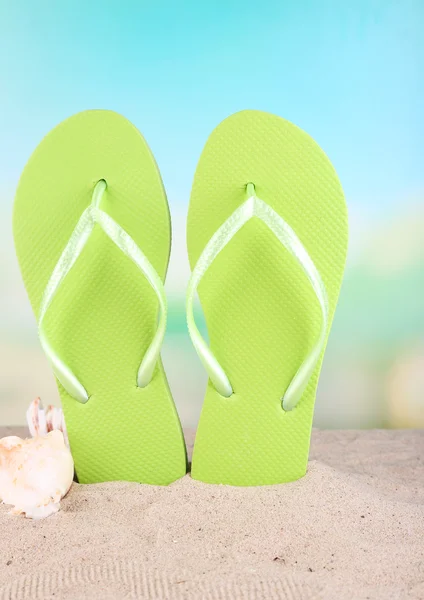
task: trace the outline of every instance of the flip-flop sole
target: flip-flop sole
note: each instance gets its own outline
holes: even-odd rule
[[[168,484],[186,473],[185,445],[179,421],[162,366],[158,364],[151,382],[145,389],[136,386],[138,368],[157,328],[158,303],[153,289],[137,268],[96,225],[85,248],[58,291],[46,316],[45,329],[54,350],[67,363],[91,396],[86,404],[79,403],[58,384],[73,456],[79,481],[85,483],[113,480],[128,480],[154,484]],[[123,117],[110,111],[95,110],[80,113],[66,120],[49,133],[34,152],[24,170],[16,194],[13,223],[16,249],[25,285],[34,311],[37,316],[45,286],[80,216],[90,203],[95,184],[101,179],[107,180],[108,189],[102,206],[136,242],[161,277],[165,278],[170,252],[170,219],[167,201],[158,169],[145,140],[135,127]]]
[[[315,397],[322,356],[296,409],[284,412],[280,399],[319,335],[322,322],[320,307],[311,285],[297,262],[258,218],[248,221],[216,258],[199,285],[199,295],[207,325],[211,349],[228,376],[235,393],[230,398],[221,397],[209,381],[194,446],[192,477],[206,482],[236,485],[261,485],[285,482],[301,478],[306,472]],[[201,156],[194,179],[188,217],[188,250],[192,269],[206,244],[215,232],[246,198],[246,183],[254,183],[257,196],[272,207],[294,230],[314,262],[325,284],[329,299],[331,324],[343,275],[347,245],[347,213],[342,189],[334,169],[325,154],[307,134],[292,124],[276,116],[257,111],[244,111],[227,118],[212,133]]]

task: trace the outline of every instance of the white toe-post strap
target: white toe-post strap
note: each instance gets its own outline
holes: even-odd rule
[[[98,224],[106,234],[125,255],[132,260],[144,275],[154,290],[159,300],[160,312],[158,327],[152,341],[141,362],[136,378],[138,387],[145,387],[150,383],[159,355],[166,329],[167,311],[167,304],[163,282],[147,258],[135,242],[116,221],[100,208],[100,202],[107,187],[106,180],[99,180],[94,189],[90,206],[84,211],[72,233],[68,242],[59,259],[47,284],[41,302],[38,319],[39,336],[41,343],[56,376],[69,395],[83,404],[89,399],[89,394],[72,371],[58,355],[48,340],[44,328],[44,320],[48,309],[61,284],[81,254],[94,228]]]
[[[198,355],[218,393],[225,397],[233,395],[233,388],[225,372],[201,335],[195,322],[193,307],[195,293],[202,278],[217,256],[247,221],[254,217],[261,219],[269,228],[280,242],[297,261],[303,270],[313,289],[320,305],[322,316],[322,322],[319,335],[313,347],[297,371],[281,399],[283,409],[287,411],[293,409],[300,400],[318,361],[325,344],[328,322],[329,307],[325,286],[320,275],[307,251],[291,227],[267,204],[256,196],[254,184],[250,183],[246,186],[247,200],[238,208],[233,213],[215,233],[205,247],[193,270],[188,286],[186,307],[187,311],[187,320],[190,337]]]

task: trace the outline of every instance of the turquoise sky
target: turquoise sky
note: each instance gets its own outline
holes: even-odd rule
[[[331,158],[344,187],[350,214],[350,239],[348,267],[325,364],[320,425],[335,425],[338,415],[348,415],[336,424],[344,426],[382,425],[380,401],[387,396],[397,362],[422,349],[422,280],[419,276],[422,260],[423,218],[417,202],[424,199],[424,35],[424,0],[219,0],[173,1],[149,0],[0,0],[0,348],[3,352],[3,421],[12,422],[4,403],[16,398],[16,419],[23,419],[25,402],[38,393],[50,402],[55,392],[47,370],[40,369],[42,357],[33,316],[21,280],[13,246],[11,218],[13,196],[23,166],[44,135],[60,121],[85,108],[108,108],[124,114],[141,130],[155,154],[167,191],[173,220],[173,245],[166,285],[171,307],[167,334],[182,333],[167,348],[165,359],[172,387],[184,417],[199,409],[204,390],[203,373],[187,336],[183,299],[189,275],[184,228],[193,174],[202,149],[210,132],[221,120],[237,110],[252,108],[273,112],[296,123],[314,137]],[[406,392],[417,375],[412,367],[404,373]]]
[[[424,3],[419,0],[351,0],[250,1],[170,2],[93,1],[41,2],[0,0],[0,207],[10,203],[21,169],[37,143],[55,124],[75,112],[88,108],[110,108],[123,113],[140,128],[154,151],[166,185],[172,210],[185,214],[192,178],[201,149],[214,126],[230,113],[245,108],[258,108],[282,115],[308,131],[328,153],[342,180],[350,206],[381,211],[423,188],[424,125],[422,117],[424,48],[422,37]]]

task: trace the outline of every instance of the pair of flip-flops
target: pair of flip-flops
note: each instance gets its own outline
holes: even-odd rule
[[[190,337],[210,377],[193,453],[192,476],[200,481],[238,485],[261,485],[293,481],[306,473],[315,394],[322,359],[342,279],[347,243],[347,214],[342,190],[335,172],[326,155],[306,133],[281,118],[258,111],[244,111],[227,118],[213,132],[204,149],[194,179],[188,218],[188,254],[193,271],[187,293],[187,318]],[[18,258],[29,297],[38,320],[41,342],[57,378],[69,439],[80,483],[127,480],[165,485],[186,474],[186,451],[181,427],[160,359],[160,351],[166,327],[167,304],[163,284],[167,270],[171,239],[170,214],[159,171],[144,138],[130,122],[114,112],[97,110],[79,113],[57,126],[38,146],[25,168],[15,197],[14,234]],[[198,287],[211,345],[202,338],[193,318],[193,299]]]

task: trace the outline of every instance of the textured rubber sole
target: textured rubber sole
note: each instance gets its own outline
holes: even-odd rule
[[[136,386],[137,370],[157,327],[158,304],[154,291],[135,265],[96,226],[82,254],[62,284],[46,316],[46,331],[53,346],[88,391],[90,398],[86,404],[78,403],[58,384],[79,482],[88,483],[112,480],[127,480],[153,484],[168,484],[186,473],[186,452],[180,424],[162,366],[158,364],[152,382],[143,390]],[[144,138],[130,122],[116,113],[96,110],[80,113],[66,120],[49,133],[34,152],[24,170],[16,194],[13,223],[16,249],[25,285],[34,311],[37,316],[45,285],[81,214],[90,203],[94,185],[102,178],[109,184],[103,207],[128,233],[140,247],[161,277],[165,278],[170,252],[170,219],[168,205],[158,169]]]
[[[217,257],[199,285],[199,294],[208,329],[211,349],[228,376],[235,392],[230,398],[220,397],[209,381],[194,446],[192,476],[200,481],[236,485],[265,485],[296,480],[306,473],[315,397],[322,357],[297,407],[288,413],[282,410],[281,397],[319,334],[322,318],[318,302],[310,284],[299,265],[261,221],[255,218],[248,221]],[[189,209],[187,235],[190,264],[193,268],[206,244],[220,226],[246,198],[246,183],[254,183],[257,196],[270,205],[293,228],[315,263],[327,289],[330,307],[330,328],[343,276],[347,246],[347,212],[342,189],[333,167],[323,151],[305,132],[279,117],[258,111],[244,111],[227,118],[212,133],[201,156],[194,179]]]

